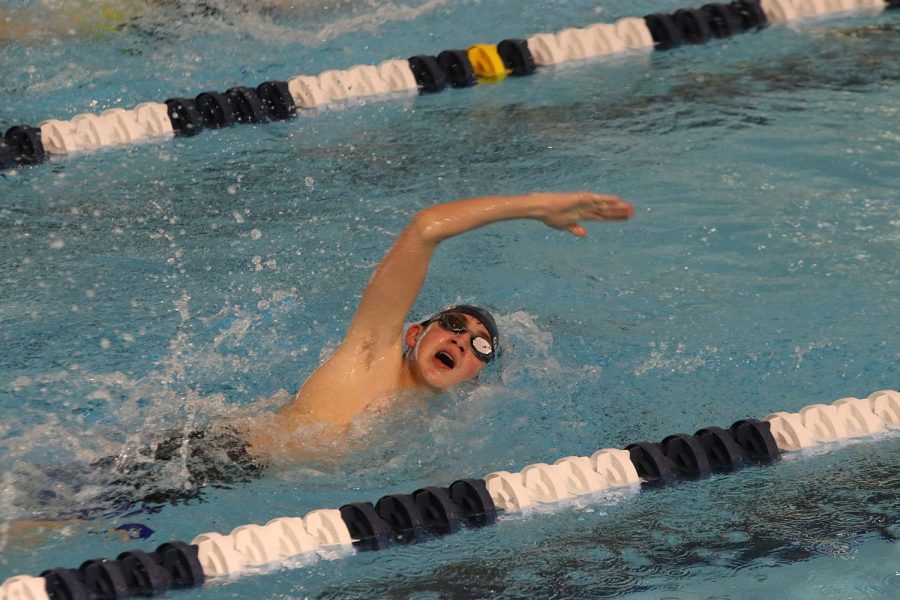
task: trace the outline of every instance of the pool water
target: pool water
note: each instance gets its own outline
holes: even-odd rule
[[[281,123],[241,127],[70,157],[0,175],[0,534],[0,579],[196,535],[414,489],[646,440],[898,386],[900,354],[900,202],[897,195],[900,16],[888,11],[773,28],[704,46],[573,64],[471,89],[337,106]],[[393,597],[894,598],[900,593],[900,437],[888,434],[791,455],[776,464],[642,492],[584,498],[419,545],[287,567],[171,595],[187,598]],[[204,490],[201,498],[134,515],[109,500],[109,480],[85,467],[106,456],[130,456],[165,431],[273,411],[338,344],[373,267],[414,212],[433,203],[467,196],[561,189],[619,193],[636,205],[632,222],[592,225],[586,241],[525,221],[498,224],[448,241],[438,251],[411,320],[455,302],[476,302],[496,312],[504,340],[503,358],[471,386],[359,419],[350,433],[312,461],[272,468],[255,482]],[[100,28],[90,3],[38,8],[38,3],[9,3],[17,19],[31,18],[39,36],[10,41],[0,36],[0,128],[217,89],[515,37],[687,6],[675,1],[550,2],[398,0],[237,9],[224,2],[164,5],[122,3],[129,16]],[[12,527],[20,519],[56,517],[93,507],[98,517],[28,540]],[[156,530],[151,540],[124,542],[107,530],[137,520]],[[173,464],[164,474],[168,488],[187,485],[188,473]],[[48,10],[52,16],[38,21],[27,11]]]

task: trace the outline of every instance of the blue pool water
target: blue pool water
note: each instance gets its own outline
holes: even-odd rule
[[[898,386],[900,204],[897,191],[900,16],[870,13],[765,30],[705,46],[541,69],[535,76],[424,97],[374,100],[299,116],[290,122],[241,127],[72,157],[0,175],[0,535],[0,579],[181,538],[380,496],[644,440]],[[182,598],[408,597],[895,598],[900,592],[900,465],[898,436],[885,435],[789,456],[777,464],[631,495],[592,498],[419,545],[290,567],[178,594]],[[473,385],[381,415],[368,415],[316,460],[273,468],[257,481],[204,491],[202,498],[131,516],[109,500],[109,480],[85,467],[102,457],[131,455],[165,429],[257,415],[280,406],[339,341],[370,272],[412,213],[435,202],[473,195],[584,188],[622,194],[637,206],[632,223],[592,225],[588,239],[578,240],[532,222],[503,223],[448,241],[439,249],[413,317],[462,300],[494,309],[505,339],[504,357]],[[292,9],[241,10],[213,1],[204,12],[126,2],[124,26],[101,26],[91,2],[34,21],[35,39],[0,40],[0,128],[303,74],[679,8],[684,2],[396,2],[301,3]],[[12,528],[19,519],[68,515],[89,505],[102,516],[28,540]],[[156,530],[150,541],[124,542],[105,531],[136,519]],[[188,475],[175,464],[164,475],[168,487],[185,486]],[[38,4],[18,1],[4,9],[25,20]]]

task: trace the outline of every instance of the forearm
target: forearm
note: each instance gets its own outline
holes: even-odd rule
[[[444,203],[425,209],[416,214],[409,226],[423,243],[435,245],[449,238],[481,227],[489,224],[507,220],[525,218],[540,219],[546,215],[546,200],[542,198],[542,194],[529,194],[514,196],[489,196]]]

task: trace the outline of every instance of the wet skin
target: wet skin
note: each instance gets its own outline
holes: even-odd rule
[[[472,338],[478,336],[488,339],[491,337],[487,329],[480,321],[468,315],[459,315],[466,319],[467,331],[460,333],[454,333],[443,328],[437,322],[432,322],[425,326],[417,325],[410,327],[406,334],[405,339],[408,350],[405,361],[409,374],[418,385],[436,391],[445,390],[475,377],[486,364],[474,354],[472,347]]]

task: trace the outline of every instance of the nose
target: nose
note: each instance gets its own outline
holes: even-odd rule
[[[450,340],[453,344],[457,346],[463,354],[466,352],[466,345],[458,339],[462,336],[467,332],[464,332],[459,334],[455,334]]]

